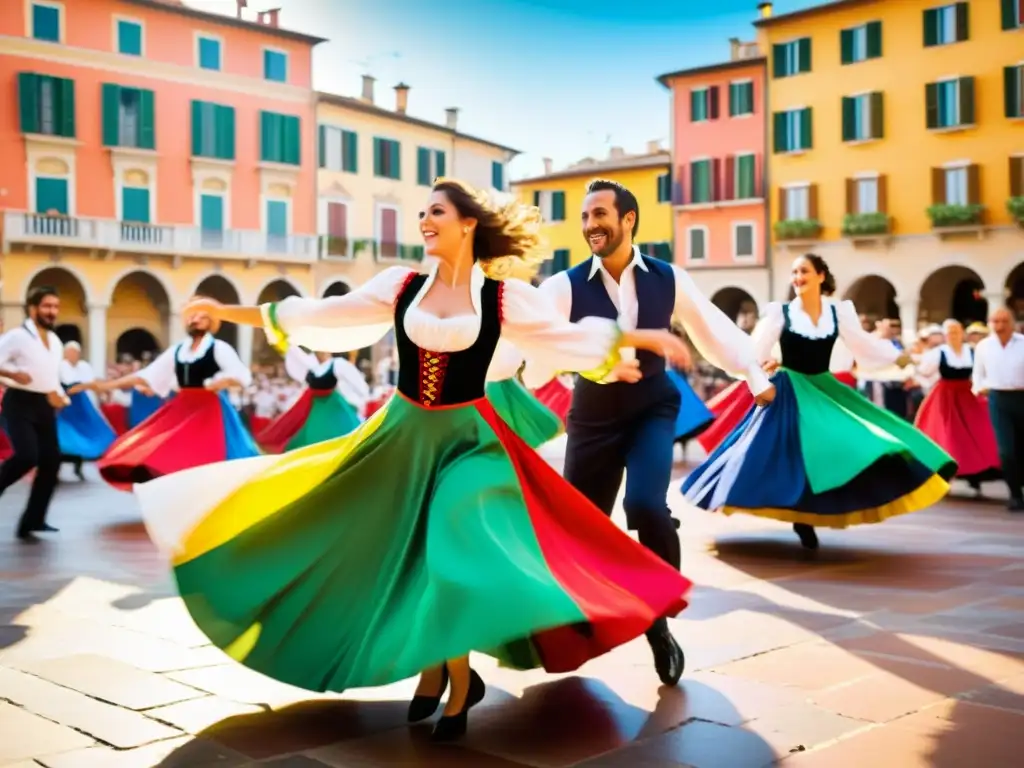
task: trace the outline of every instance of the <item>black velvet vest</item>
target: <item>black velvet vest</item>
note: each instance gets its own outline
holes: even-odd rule
[[[968,380],[972,378],[973,368],[973,352],[971,352],[971,358],[972,366],[964,368],[955,367],[948,364],[945,355],[945,349],[940,352],[939,372],[941,379],[948,380]]]
[[[307,373],[305,377],[306,384],[315,392],[329,392],[334,390],[339,383],[332,364],[323,374],[318,375],[312,370]]]
[[[190,388],[204,388],[205,381],[215,376],[221,370],[215,359],[215,341],[201,357],[192,362],[182,362],[177,359],[177,349],[175,353],[175,372],[179,388],[183,389]]]
[[[815,339],[806,337],[793,331],[791,325],[788,304],[783,304],[784,326],[779,341],[782,354],[782,365],[790,370],[809,375],[825,373],[829,371],[833,347],[838,336],[838,319],[835,305],[831,307],[834,324],[834,331],[827,337]]]
[[[501,282],[486,278],[480,294],[480,331],[475,342],[465,350],[453,352],[439,352],[419,348],[407,335],[404,326],[406,312],[429,276],[415,273],[407,281],[396,300],[394,328],[399,361],[397,390],[407,398],[425,407],[458,405],[484,397],[487,372],[501,334]]]

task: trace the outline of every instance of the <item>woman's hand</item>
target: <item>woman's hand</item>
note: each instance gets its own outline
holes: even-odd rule
[[[762,365],[762,368],[766,374],[770,375],[774,373],[781,365],[780,361],[774,360],[770,360]]]
[[[637,330],[623,333],[620,343],[620,347],[644,349],[655,353],[663,357],[676,367],[688,371],[692,366],[692,359],[688,346],[678,337],[666,330]]]
[[[901,368],[907,367],[913,363],[912,357],[904,351],[897,359],[895,364]]]
[[[89,389],[94,389],[89,384],[83,383],[79,383],[67,389],[66,391],[68,395],[74,395],[85,391]]]
[[[192,317],[203,314],[207,315],[212,319],[222,319],[224,306],[222,303],[214,299],[205,297],[201,297],[192,300],[185,306],[182,313],[184,321],[187,323]]]

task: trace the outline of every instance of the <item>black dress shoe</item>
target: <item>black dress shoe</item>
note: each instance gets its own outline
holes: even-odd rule
[[[442,680],[439,693],[435,696],[415,695],[410,702],[409,706],[407,719],[409,723],[413,723],[421,721],[428,718],[434,714],[438,707],[441,699],[448,685],[448,675],[447,666],[442,667]]]
[[[33,531],[19,529],[16,534],[17,539],[24,544],[37,544],[42,540],[38,538]]]
[[[793,529],[797,534],[803,547],[813,550],[819,549],[819,541],[814,527],[807,524],[797,523],[793,525]]]
[[[1008,511],[1015,512],[1024,512],[1024,500],[1020,499],[1012,499],[1008,502],[1007,507]]]
[[[436,742],[445,742],[457,740],[466,734],[468,722],[468,710],[482,701],[486,694],[486,685],[475,670],[471,670],[470,684],[466,702],[461,712],[455,715],[443,716],[437,721],[432,733],[432,740]]]
[[[684,653],[671,633],[665,619],[660,619],[646,634],[654,656],[655,669],[662,683],[669,686],[677,686],[685,667],[685,658]]]
[[[40,525],[32,528],[32,532],[59,532],[59,529],[46,523]]]

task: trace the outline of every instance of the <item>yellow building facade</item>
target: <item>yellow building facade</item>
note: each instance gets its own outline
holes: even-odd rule
[[[1007,17],[1006,3],[980,1],[938,4],[932,0],[841,0],[785,15],[769,15],[757,21],[760,47],[768,54],[768,144],[774,299],[786,296],[790,261],[810,249],[824,257],[837,277],[840,290],[868,315],[899,317],[908,335],[924,324],[955,316],[963,320],[983,320],[988,310],[1009,300],[1024,276],[1024,232],[1007,207],[1011,196],[1022,194],[1024,142],[1024,20]]]
[[[512,188],[521,201],[539,206],[544,218],[544,234],[553,256],[542,268],[542,275],[550,275],[575,265],[590,257],[591,253],[581,231],[579,218],[587,185],[592,179],[603,178],[619,182],[633,192],[637,199],[640,211],[640,224],[636,242],[645,254],[672,262],[673,216],[671,200],[671,154],[652,143],[645,154],[627,155],[621,148],[613,148],[608,158],[601,160],[587,158],[563,170],[555,171],[546,158],[544,175],[514,181]]]

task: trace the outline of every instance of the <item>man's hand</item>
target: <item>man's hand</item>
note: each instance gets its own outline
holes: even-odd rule
[[[898,367],[903,368],[908,366],[912,364],[913,360],[911,356],[904,351],[897,359],[895,363]]]
[[[70,402],[67,397],[55,391],[51,392],[47,393],[47,398],[48,402],[55,410],[59,410],[67,406]]]
[[[615,380],[630,383],[636,383],[642,379],[639,361],[635,360],[623,360],[616,364],[611,373]]]
[[[763,392],[755,396],[754,400],[757,405],[763,407],[769,405],[774,401],[776,393],[776,389],[774,385],[772,385]]]
[[[79,383],[67,389],[66,391],[68,395],[74,395],[89,389],[88,385],[83,383]]]
[[[23,386],[29,384],[32,380],[31,376],[28,373],[20,371],[13,371],[5,374],[5,377],[16,383]]]

